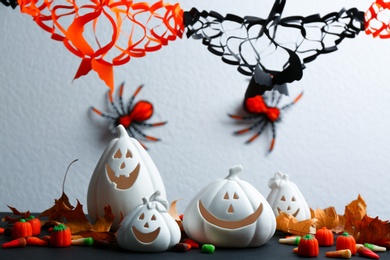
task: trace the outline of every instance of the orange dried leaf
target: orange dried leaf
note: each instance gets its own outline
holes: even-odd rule
[[[38,217],[48,217],[49,220],[57,221],[62,222],[64,221],[63,217],[63,213],[66,209],[67,210],[75,208],[70,204],[69,199],[65,193],[63,192],[61,197],[59,199],[55,199],[55,205],[41,213]]]
[[[336,211],[334,207],[329,207],[325,209],[316,209],[314,212],[314,216],[317,220],[316,225],[316,229],[321,229],[319,228],[325,227],[328,229],[332,229],[338,226],[339,224],[339,216]]]
[[[277,230],[289,233],[295,235],[304,236],[302,235],[310,234],[314,234],[316,229],[315,228],[315,227],[317,220],[314,218],[301,221],[296,220],[291,214],[288,214],[284,212],[280,212],[280,213],[277,217],[276,216]]]
[[[172,216],[170,217],[173,217],[176,221],[180,221],[180,215],[177,210],[177,202],[180,200],[176,200],[171,203],[168,213]]]
[[[97,216],[97,219],[95,223],[92,227],[92,230],[96,232],[107,232],[109,231],[111,227],[115,217],[113,213],[110,205],[106,205],[104,208],[105,215],[103,217]]]

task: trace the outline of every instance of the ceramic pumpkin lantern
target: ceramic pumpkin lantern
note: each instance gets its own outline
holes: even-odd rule
[[[117,232],[117,241],[120,247],[133,251],[146,252],[160,252],[168,250],[180,242],[181,232],[177,223],[168,212],[168,203],[164,198],[160,196],[160,192],[156,191],[148,200],[147,196],[142,199],[143,203],[131,211],[123,220]]]
[[[184,213],[183,220],[183,227],[187,235],[198,242],[204,244],[209,243],[219,247],[255,247],[260,246],[268,241],[274,234],[276,227],[276,222],[271,208],[263,196],[251,185],[247,182],[239,179],[238,175],[242,172],[243,168],[239,165],[230,169],[229,174],[226,178],[216,180],[205,187],[191,200]]]
[[[112,226],[113,229],[117,229],[120,219],[121,213],[125,216],[142,201],[142,197],[149,196],[159,189],[161,196],[166,197],[164,185],[158,170],[154,163],[148,154],[138,141],[128,136],[127,132],[123,126],[119,125],[117,128],[118,137],[111,141],[103,153],[94,171],[90,181],[87,196],[88,212],[93,221],[98,216],[104,216],[104,206],[110,205],[115,216],[115,220]]]
[[[311,218],[310,209],[305,199],[302,194],[298,188],[294,183],[289,180],[289,175],[278,172],[270,179],[268,185],[271,189],[271,191],[267,198],[267,200],[271,206],[276,217],[282,211],[292,215],[299,221],[305,220]]]

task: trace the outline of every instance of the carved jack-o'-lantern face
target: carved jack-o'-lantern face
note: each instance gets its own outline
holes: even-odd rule
[[[184,230],[189,237],[203,244],[210,243],[220,247],[253,247],[262,245],[271,238],[275,231],[276,223],[272,210],[263,196],[251,185],[247,182],[239,179],[238,175],[242,172],[242,166],[235,166],[229,170],[229,175],[223,179],[218,179],[208,185],[199,192],[191,201],[184,212],[183,223]]]
[[[140,168],[140,163],[135,161],[132,153],[129,148],[125,151],[121,151],[119,147],[112,156],[112,160],[113,159],[110,163],[106,163],[106,171],[108,178],[111,182],[115,184],[117,189],[125,190],[131,188],[137,179],[139,174]]]
[[[279,205],[278,203],[277,209],[278,213],[282,212],[282,211],[292,215],[296,218],[299,213],[300,209],[297,204],[296,202],[296,198],[293,194],[293,196],[282,195],[279,200]]]
[[[245,199],[243,198],[240,200],[240,196],[238,195],[238,191],[233,192],[229,195],[227,190],[222,197],[221,205],[227,210],[217,211],[216,210],[215,214],[209,212],[203,204],[200,199],[198,203],[199,211],[204,220],[212,224],[222,228],[231,229],[236,229],[251,225],[259,218],[263,210],[263,206],[261,202],[254,212],[246,216],[242,216],[242,212],[248,212],[241,207],[247,203],[241,201]],[[218,198],[218,196],[215,197]]]
[[[159,252],[168,250],[178,243],[180,241],[181,233],[178,225],[168,212],[168,203],[165,199],[161,197],[160,192],[156,191],[148,200],[147,196],[143,198],[143,203],[130,212],[123,220],[117,234],[117,240],[119,245],[123,248],[135,251],[148,252]]]
[[[282,212],[284,212],[291,215],[300,221],[311,218],[311,215],[309,207],[301,192],[295,184],[289,180],[289,175],[277,172],[274,177],[270,179],[269,184],[268,184],[271,189],[271,191],[267,198],[267,200],[271,206],[274,212],[275,216],[278,216]]]
[[[137,223],[134,224],[131,229],[136,239],[140,242],[145,244],[152,243],[158,236],[160,232],[160,227],[158,223],[156,215],[149,211],[150,212],[142,212],[138,219]]]
[[[129,137],[125,128],[121,125],[117,126],[118,137],[111,141],[103,153],[92,175],[88,189],[87,204],[88,202],[88,212],[94,222],[97,216],[104,216],[104,206],[110,205],[115,216],[127,215],[141,202],[143,197],[148,196],[158,190],[160,191],[162,196],[166,198],[165,188],[158,170],[151,158],[137,140]],[[116,217],[112,226],[113,230],[117,230],[121,217]]]

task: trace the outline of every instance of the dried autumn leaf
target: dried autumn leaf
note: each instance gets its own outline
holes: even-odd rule
[[[63,216],[63,212],[66,210],[72,210],[74,207],[70,204],[69,199],[65,193],[63,192],[61,197],[59,199],[55,199],[55,201],[54,206],[44,211],[38,216],[39,218],[46,217],[50,220],[62,222],[64,222]]]
[[[285,212],[280,212],[280,214],[276,217],[276,221],[277,225],[276,229],[280,231],[286,232],[291,234],[296,235],[302,236],[308,234],[314,234],[316,229],[315,230],[316,221],[318,221],[314,218],[301,221],[296,220],[294,216]]]
[[[11,216],[5,216],[2,220],[2,222],[8,222],[8,224],[12,224],[18,221],[22,218],[28,218],[30,216],[30,212],[29,211],[23,212],[21,212],[15,208],[8,205],[7,205],[10,210],[12,211],[13,215]]]
[[[179,226],[182,231],[184,230],[183,226],[182,225],[182,221],[179,214],[177,210],[177,202],[180,200],[176,200],[172,202],[169,209],[168,213],[173,217],[171,218],[174,218],[176,222]]]
[[[323,228],[321,227],[325,227],[328,229],[332,229],[338,226],[339,224],[339,216],[336,211],[334,207],[329,207],[325,209],[316,209],[314,212],[314,216],[317,220],[316,224],[316,228],[317,230]]]

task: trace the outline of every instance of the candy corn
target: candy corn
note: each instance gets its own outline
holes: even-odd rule
[[[298,245],[300,241],[301,237],[299,236],[291,236],[293,237],[288,237],[279,239],[279,243],[283,244]]]
[[[93,246],[94,242],[94,239],[91,237],[88,237],[84,238],[72,239],[71,242],[72,245],[87,246]]]
[[[4,234],[4,228],[0,228],[0,234]]]
[[[37,237],[26,237],[26,239],[27,245],[36,246],[48,246],[48,241],[41,239]]]
[[[357,249],[357,252],[360,256],[373,259],[379,259],[379,256],[374,252],[370,249],[364,246],[362,246]]]
[[[352,255],[350,250],[348,249],[343,249],[345,250],[330,251],[325,253],[326,257],[333,258],[338,258],[347,259],[351,258]]]
[[[372,244],[368,243],[364,243],[364,246],[375,252],[385,252],[386,250],[386,248],[381,246],[379,246]]]
[[[9,242],[7,242],[3,244],[2,243],[2,248],[10,248],[21,247],[25,247],[27,243],[26,244],[26,239],[24,238],[17,238],[19,239],[15,239]]]

